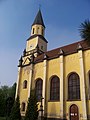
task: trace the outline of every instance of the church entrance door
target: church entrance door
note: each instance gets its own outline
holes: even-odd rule
[[[70,111],[70,120],[79,120],[79,116],[78,109],[77,105],[73,104],[72,106],[71,104]]]

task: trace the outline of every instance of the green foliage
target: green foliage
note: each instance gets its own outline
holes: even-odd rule
[[[20,108],[20,104],[19,97],[17,97],[15,101],[11,111],[10,115],[9,119],[10,117],[10,120],[21,120]]]
[[[4,96],[4,100],[5,98],[6,100],[9,95],[8,90],[9,92],[9,87],[5,85],[3,86],[1,86],[2,92]]]
[[[1,86],[0,91],[0,116],[3,116],[1,117],[5,116],[9,116],[11,111],[11,109],[13,105],[15,97],[16,83],[11,87],[9,87],[5,85],[3,86]],[[11,100],[12,100],[12,101],[11,102]]]
[[[4,117],[0,117],[0,120],[6,120],[6,118]]]
[[[1,86],[0,91],[0,116],[2,116],[2,117],[6,115],[6,100],[8,96],[8,91],[9,87],[7,86]]]
[[[4,95],[2,89],[0,89],[0,116],[5,116],[5,102]]]
[[[9,96],[13,98],[15,98],[16,88],[16,83],[14,83],[12,87],[9,88]]]
[[[26,112],[25,119],[23,120],[37,120],[38,116],[38,107],[37,100],[35,92],[35,90],[31,90],[31,94],[29,99],[28,100],[28,104]]]
[[[6,100],[6,116],[9,117],[11,112],[12,107],[14,102],[14,99],[12,97],[8,97]]]
[[[88,40],[90,41],[90,21],[89,20],[85,20],[82,24],[81,22],[80,29],[80,34],[83,39]]]
[[[12,87],[10,87],[8,91],[9,97],[15,98],[16,87],[16,83],[14,83]]]
[[[8,96],[9,96],[6,100],[6,115],[9,116],[10,116],[11,110],[14,103],[15,97],[16,85],[16,83],[14,83],[13,86],[8,89]]]

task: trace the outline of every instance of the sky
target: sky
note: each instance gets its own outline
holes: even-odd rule
[[[24,50],[26,46],[26,41],[30,36],[31,30],[31,26],[40,6],[43,18],[46,28],[45,33],[45,37],[48,41],[48,50],[54,49],[58,47],[67,45],[77,41],[81,40],[80,34],[79,32],[80,24],[84,22],[86,19],[90,19],[90,0],[0,0],[0,86],[5,85],[11,86],[17,81],[18,67],[18,61]]]

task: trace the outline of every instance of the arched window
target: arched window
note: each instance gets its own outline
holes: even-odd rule
[[[68,81],[68,99],[71,100],[76,100],[80,99],[80,80],[78,74],[74,73],[73,73],[69,76]]]
[[[50,100],[59,100],[60,98],[60,81],[58,77],[56,76],[55,76],[51,79],[50,88]]]
[[[26,103],[22,102],[21,111],[25,111],[25,104]]]
[[[42,79],[38,78],[40,79],[37,79],[35,87],[36,91],[36,94],[38,101],[41,99],[42,95],[42,89],[43,83]]]
[[[26,89],[27,87],[27,81],[26,79],[23,83],[23,89]]]

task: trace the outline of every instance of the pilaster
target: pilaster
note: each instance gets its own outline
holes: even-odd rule
[[[81,97],[83,110],[83,116],[82,120],[87,120],[87,111],[86,98],[85,84],[85,77],[84,66],[84,62],[83,53],[82,49],[79,49],[78,51],[80,64],[80,79],[81,93]]]
[[[44,56],[45,58],[43,62],[44,62],[44,70],[43,83],[43,90],[42,97],[44,98],[42,102],[43,102],[43,110],[44,108],[43,114],[45,117],[46,109],[46,83],[47,71],[47,62],[46,55]]]
[[[60,58],[59,56],[60,60],[60,115],[63,120],[64,116],[64,90],[63,88],[64,84],[63,86],[64,82],[63,72],[64,70],[64,61],[63,52],[64,51],[60,50]]]
[[[18,93],[19,95],[19,87],[20,83],[19,85],[20,82],[21,70],[23,68],[19,67],[18,68],[18,75],[17,80],[16,91],[15,98],[16,100]]]
[[[30,97],[30,93],[32,81],[33,71],[33,63],[31,63],[30,66],[30,70],[29,74],[30,72],[29,76],[28,87],[28,99]]]

